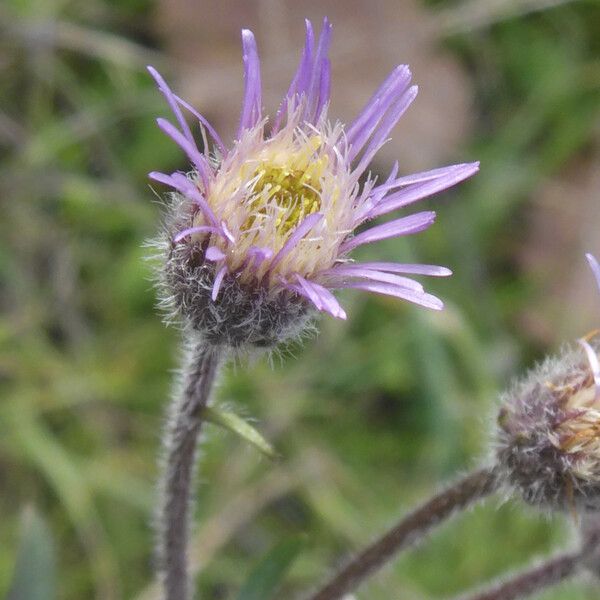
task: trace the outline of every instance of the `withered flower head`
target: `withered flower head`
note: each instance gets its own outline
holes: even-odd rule
[[[578,345],[567,347],[559,357],[549,358],[519,381],[501,398],[501,408],[498,420],[497,456],[507,482],[519,491],[526,502],[546,508],[571,510],[600,508],[600,367],[598,356],[600,349],[600,331],[595,331],[579,341]],[[600,270],[595,259],[589,254],[588,258],[600,286]]]

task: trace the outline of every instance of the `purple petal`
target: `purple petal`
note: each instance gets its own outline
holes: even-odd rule
[[[431,211],[425,211],[391,221],[371,228],[355,236],[342,244],[340,248],[340,252],[346,252],[358,246],[389,238],[413,234],[422,231],[430,226],[435,221],[435,212]]]
[[[238,140],[244,130],[252,128],[260,121],[262,108],[261,89],[260,64],[256,43],[253,33],[245,28],[242,32],[243,57],[244,67],[245,91],[240,122],[238,133]]]
[[[306,32],[305,47],[299,68],[297,74],[296,88],[295,92],[299,95],[306,94],[308,93],[309,87],[311,81],[314,64],[315,39],[312,24],[308,19],[305,20]]]
[[[170,176],[159,172],[152,172],[148,174],[151,179],[172,187],[195,202],[198,205],[206,219],[212,223],[215,227],[215,231],[220,234],[224,235],[222,231],[216,228],[216,218],[213,212],[210,208],[205,199],[196,186],[184,175],[180,173],[174,173]]]
[[[148,65],[147,69],[156,82],[160,90],[165,97],[171,109],[175,115],[180,126],[183,131],[183,134],[190,144],[195,145],[195,142],[191,131],[180,109],[174,94],[166,82],[154,67]]]
[[[395,160],[395,162],[386,181],[383,185],[375,187],[372,190],[373,196],[378,196],[381,192],[385,193],[390,185],[397,181],[396,176],[398,172],[399,168],[399,162]]]
[[[264,248],[256,246],[252,246],[248,251],[248,254],[255,256],[257,260],[261,262],[265,260],[270,259],[273,255],[273,251],[269,248]]]
[[[587,252],[586,257],[592,270],[599,288],[600,290],[600,265],[595,257],[591,254]]]
[[[174,244],[179,242],[186,237],[193,234],[198,233],[207,233],[205,232],[215,233],[216,231],[214,227],[208,226],[195,226],[183,230],[179,232],[174,236],[173,240]]]
[[[340,289],[359,289],[381,294],[388,295],[401,298],[428,308],[436,310],[441,310],[444,306],[442,301],[438,298],[430,294],[424,293],[419,293],[404,287],[395,286],[391,284],[371,282],[349,282],[335,286]]]
[[[172,180],[171,176],[160,172],[153,171],[148,174],[149,178],[159,182],[168,186],[175,187]]]
[[[202,115],[192,106],[184,100],[178,96],[174,94],[174,99],[182,106],[192,113],[198,120],[209,132],[214,141],[217,145],[222,154],[226,154],[226,148],[217,132],[212,126],[208,120]]]
[[[306,35],[305,44],[299,65],[275,118],[273,129],[273,133],[279,131],[282,119],[286,116],[289,102],[293,99],[295,95],[299,96],[306,92],[311,79],[313,54],[314,48],[314,34],[311,22],[307,19],[305,20],[306,30]]]
[[[431,170],[408,175],[397,178],[390,178],[382,185],[373,188],[372,193],[388,192],[393,189],[419,183],[422,183],[440,178],[450,174],[463,171],[464,169],[473,168],[478,171],[479,162],[473,163],[466,163],[451,165]]]
[[[213,302],[216,301],[224,277],[227,272],[227,268],[224,264],[219,270],[216,275],[213,286],[211,297]]]
[[[315,114],[315,121],[318,121],[325,107],[330,100],[331,86],[331,65],[329,59],[324,59],[322,67],[319,99]]]
[[[333,317],[346,320],[347,316],[345,312],[338,302],[334,295],[324,287],[314,282],[306,280],[296,273],[296,277],[306,295],[315,305],[319,310],[329,312]]]
[[[351,160],[355,158],[375,129],[377,125],[394,100],[405,91],[411,79],[410,69],[405,65],[400,65],[394,69],[375,93],[347,131],[346,135],[347,143],[351,147],[349,155]]]
[[[345,281],[349,278],[354,278],[389,283],[421,292],[423,292],[423,286],[418,282],[408,278],[385,272],[364,268],[360,268],[360,265],[350,265],[346,266],[339,266],[322,273],[333,278],[340,278]]]
[[[228,227],[226,222],[223,219],[220,224],[221,226],[221,230],[226,238],[232,243],[235,243],[235,237],[231,232]]]
[[[204,216],[213,226],[217,227],[217,219],[214,213],[194,183],[193,183],[184,175],[180,173],[173,173],[171,177],[173,187],[193,200],[198,205]]]
[[[320,299],[311,291],[309,295],[308,291],[303,288],[298,284],[289,283],[283,279],[281,282],[284,288],[288,290],[288,291],[292,291],[302,296],[312,302],[315,307],[320,311],[324,310],[323,309]]]
[[[355,171],[357,173],[362,173],[367,167],[376,153],[386,141],[389,134],[400,118],[408,108],[415,98],[418,92],[418,86],[412,86],[405,92],[401,96],[390,108],[378,126],[370,142],[361,158],[360,162]]]
[[[300,285],[303,291],[305,296],[312,301],[316,308],[321,311],[323,310],[323,304],[320,297],[312,287],[307,284],[306,280],[297,274],[296,273],[296,278]]]
[[[307,92],[306,105],[304,118],[307,122],[314,123],[318,115],[316,111],[317,107],[321,102],[324,104],[328,99],[325,95],[329,88],[330,84],[328,77],[329,73],[327,66],[327,56],[331,40],[332,26],[325,16],[320,35],[309,85]]]
[[[368,262],[366,263],[360,263],[343,265],[344,269],[363,269],[376,270],[394,273],[412,274],[434,276],[442,277],[452,275],[452,271],[445,267],[432,265],[416,264],[405,264],[386,262]],[[333,267],[332,272],[340,267]]]
[[[225,255],[218,247],[212,246],[207,248],[205,254],[205,258],[210,261],[215,262],[225,259]]]
[[[398,161],[396,160],[385,183],[372,189],[370,195],[365,199],[360,202],[355,211],[354,227],[363,222],[374,206],[378,204],[384,196],[387,191],[387,186],[391,185],[395,180],[399,167]]]
[[[205,158],[195,145],[195,142],[187,140],[185,136],[166,119],[158,118],[157,122],[161,130],[175,141],[185,152],[190,160],[196,168],[201,179],[205,190],[208,189],[210,168]]]
[[[347,136],[349,143],[353,143],[355,138],[374,115],[381,112],[381,103],[382,99],[388,97],[391,91],[396,89],[399,81],[404,81],[404,88],[409,83],[411,75],[408,65],[397,65],[391,72],[369,100],[365,106],[347,130]]]
[[[272,258],[273,252],[270,248],[266,248],[257,246],[251,246],[246,253],[246,257],[239,269],[240,271],[247,269],[255,273],[264,261]]]
[[[363,217],[369,219],[388,213],[432,195],[455,185],[471,176],[479,170],[479,163],[466,164],[454,169],[447,169],[444,174],[436,178],[420,183],[410,185],[399,191],[392,194],[376,205]]]
[[[314,282],[309,282],[305,282],[314,289],[319,296],[323,305],[323,309],[331,314],[333,317],[345,320],[347,316],[344,310],[340,305],[334,295],[326,288]]]
[[[319,213],[313,213],[305,218],[298,226],[281,249],[274,257],[269,267],[269,271],[272,271],[283,259],[316,224],[318,222],[322,219],[323,215]]]

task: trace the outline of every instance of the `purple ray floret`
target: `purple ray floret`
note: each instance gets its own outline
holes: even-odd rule
[[[242,30],[242,36],[245,90],[239,129],[238,136],[242,133],[244,129],[250,129],[255,126],[261,120],[261,97],[262,93],[261,88],[260,65],[256,43],[253,33],[248,30]]]
[[[595,257],[591,254],[587,252],[586,257],[595,277],[597,284],[600,290],[600,265]]]
[[[352,288],[400,298],[433,309],[442,309],[442,301],[427,293],[413,275],[448,276],[451,270],[441,266],[387,262],[355,263],[349,254],[358,247],[386,239],[416,234],[433,225],[436,213],[429,211],[401,215],[384,222],[373,221],[458,184],[478,171],[478,163],[457,164],[413,174],[400,174],[397,162],[386,179],[379,183],[367,173],[371,162],[417,95],[417,86],[411,84],[411,72],[407,65],[396,66],[348,127],[330,121],[328,115],[331,90],[331,65],[328,55],[332,37],[332,25],[325,19],[317,39],[310,21],[306,21],[305,45],[288,89],[273,119],[263,114],[260,60],[255,37],[250,30],[242,30],[244,89],[239,125],[235,140],[227,146],[202,114],[174,93],[156,69],[148,67],[174,116],[177,126],[161,117],[157,125],[186,153],[191,165],[190,173],[150,173],[152,180],[171,187],[184,209],[180,227],[170,235],[171,243],[192,245],[210,273],[210,300],[216,307],[234,280],[238,290],[264,294],[271,298],[290,296],[343,320],[347,315],[331,291]],[[193,115],[196,125],[207,130],[215,146],[214,150],[198,144],[185,117]],[[600,286],[600,268],[593,258],[589,259]]]

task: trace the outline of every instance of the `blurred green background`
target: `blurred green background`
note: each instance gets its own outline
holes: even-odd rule
[[[436,226],[415,238],[379,244],[361,253],[365,257],[444,264],[456,271],[453,278],[426,283],[448,303],[444,313],[433,314],[387,298],[348,293],[342,296],[350,318],[344,323],[322,318],[318,336],[273,358],[257,357],[227,370],[217,394],[218,402],[251,419],[283,456],[272,464],[234,435],[208,426],[201,464],[193,560],[201,599],[234,599],[250,573],[270,551],[281,557],[302,546],[275,597],[286,599],[318,582],[343,555],[362,546],[419,500],[487,455],[497,392],[540,357],[597,325],[600,302],[582,252],[600,252],[600,5],[599,1],[515,0],[429,1],[381,0],[336,2],[155,0],[1,0],[0,17],[0,597],[12,584],[32,585],[27,569],[35,565],[35,582],[48,587],[12,599],[151,600],[153,488],[162,419],[178,354],[178,332],[164,327],[156,313],[144,243],[157,229],[161,210],[145,176],[149,170],[186,169],[185,158],[156,128],[154,118],[168,113],[144,66],[153,64],[231,138],[242,90],[239,28],[254,29],[262,55],[266,105],[272,108],[285,89],[301,47],[304,15],[318,21],[326,13],[334,20],[332,115],[349,119],[392,66],[409,61],[422,93],[374,167],[384,173],[398,155],[402,172],[480,158],[482,171],[473,181],[425,203],[440,212]],[[362,600],[441,598],[482,582],[569,541],[568,521],[539,517],[515,502],[493,499],[459,519],[378,575],[356,597]],[[545,599],[596,599],[599,592],[581,582],[544,594]]]

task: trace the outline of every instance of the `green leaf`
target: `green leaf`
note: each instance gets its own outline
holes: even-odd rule
[[[21,538],[12,582],[6,600],[52,600],[56,598],[56,571],[55,548],[51,534],[45,522],[31,507],[24,511]]]
[[[213,407],[206,407],[203,414],[206,420],[227,430],[239,436],[247,442],[256,447],[262,453],[272,460],[276,459],[278,455],[270,443],[253,427],[246,421],[234,413],[226,411]]]
[[[304,537],[296,537],[282,541],[270,550],[261,560],[252,571],[243,586],[236,600],[267,600],[274,598],[274,594],[281,583],[284,576],[303,547],[304,543]]]

